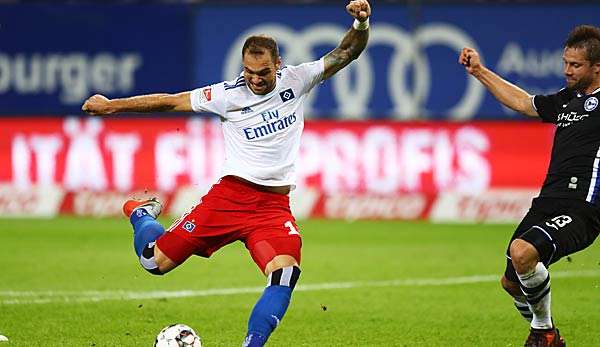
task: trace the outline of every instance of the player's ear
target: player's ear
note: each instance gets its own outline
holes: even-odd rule
[[[279,70],[281,67],[282,61],[281,56],[278,56],[275,62],[276,69]]]

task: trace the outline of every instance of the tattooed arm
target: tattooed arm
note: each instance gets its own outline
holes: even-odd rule
[[[338,47],[333,50],[324,56],[324,75],[323,79],[327,79],[349,64],[353,60],[359,56],[366,46],[369,37],[368,20],[371,13],[370,5],[367,0],[354,0],[347,5],[346,9],[357,21],[344,37]]]

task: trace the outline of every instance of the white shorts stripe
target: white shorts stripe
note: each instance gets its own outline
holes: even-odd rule
[[[594,194],[597,189],[596,184],[597,186],[598,167],[599,169],[600,159],[600,147],[599,147],[594,161],[592,170],[592,174],[589,187],[588,192],[586,199],[587,202],[594,202],[591,200],[595,200]]]
[[[542,228],[538,226],[532,226],[532,228],[536,228],[542,231],[553,244],[554,242],[552,238],[549,234],[548,232],[547,232]]]

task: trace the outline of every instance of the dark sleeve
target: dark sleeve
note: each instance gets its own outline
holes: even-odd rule
[[[565,89],[561,89],[558,93],[549,95],[535,95],[532,101],[534,107],[538,114],[544,122],[553,123],[557,123],[558,115],[561,111],[563,107],[561,106],[569,102],[572,97],[571,92]]]

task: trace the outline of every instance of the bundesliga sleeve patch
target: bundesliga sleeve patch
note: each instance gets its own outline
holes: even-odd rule
[[[212,89],[209,87],[202,89],[202,92],[200,96],[200,101],[201,103],[205,103],[211,101],[212,95]]]
[[[279,93],[281,99],[284,103],[290,100],[295,98],[295,96],[291,88],[288,89]]]

